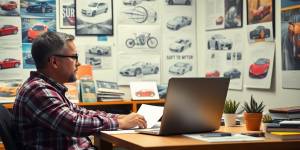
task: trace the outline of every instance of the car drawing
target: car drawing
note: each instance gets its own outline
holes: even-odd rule
[[[126,5],[135,6],[143,2],[141,1],[143,0],[123,0],[123,4]]]
[[[251,13],[253,17],[253,20],[260,20],[262,19],[269,14],[270,14],[271,10],[271,5],[262,5],[264,6],[260,6],[256,9],[251,10]]]
[[[216,22],[215,20],[216,25],[222,25],[224,20],[224,17],[223,16],[219,16],[216,20]]]
[[[99,14],[106,13],[108,10],[108,5],[106,3],[98,2],[91,2],[93,3],[89,3],[87,7],[87,8],[81,10],[81,12],[82,14],[90,17],[94,17],[94,16]]]
[[[250,65],[249,70],[249,76],[253,78],[265,78],[268,72],[268,70],[270,66],[270,59],[264,58],[260,58],[258,59],[254,62],[254,63]]]
[[[136,62],[136,63],[129,65],[127,65],[121,68],[120,70],[120,74],[124,76],[134,76],[143,75],[154,74],[158,74],[159,70],[159,69],[158,65],[155,65],[151,63],[147,62]]]
[[[241,74],[241,73],[238,69],[234,68],[231,69],[223,73],[223,75],[226,79],[227,78],[233,79],[240,78]]]
[[[18,33],[18,27],[13,25],[2,25],[4,26],[0,27],[0,36],[2,36],[16,34]]]
[[[38,2],[30,5],[30,3],[26,9],[27,12],[32,13],[52,13],[54,8],[50,5],[49,6],[48,2],[42,1],[44,2]]]
[[[191,47],[192,44],[190,40],[188,39],[180,39],[176,40],[173,44],[172,42],[169,47],[170,51],[177,52],[182,52],[186,49]]]
[[[233,42],[232,44],[232,40],[227,38],[220,34],[216,34],[212,36],[211,36],[209,40],[208,41],[208,49],[223,50],[224,48],[228,48],[226,49],[231,50]]]
[[[10,11],[16,9],[17,7],[17,3],[14,1],[9,1],[1,5],[1,9],[6,11]]]
[[[90,54],[104,55],[108,55],[110,52],[110,47],[104,47],[96,46],[94,47],[93,47],[88,50]]]
[[[182,75],[186,73],[187,72],[192,71],[192,65],[190,63],[178,62],[169,67],[169,73],[178,75]]]
[[[138,91],[134,94],[138,97],[154,97],[155,95],[154,91],[150,89],[143,89]]]
[[[238,15],[236,6],[231,6],[228,10],[225,15],[225,27],[230,27],[228,28],[233,27],[237,27],[239,23],[238,18],[237,19]]]
[[[88,62],[87,63],[94,66],[101,66],[101,62],[102,64],[101,59],[102,58],[98,58],[90,57],[89,59],[88,57]]]
[[[165,0],[168,5],[191,5],[191,0]]]
[[[292,44],[291,52],[290,52],[293,58],[296,59],[300,59],[300,38],[298,38],[300,35],[300,15],[293,15],[289,21],[288,26],[288,40],[290,44],[291,46]]]
[[[178,16],[172,19],[167,22],[167,28],[171,30],[178,30],[183,27],[191,25],[192,21],[192,18],[191,17],[183,16]]]
[[[205,74],[205,77],[220,77],[220,72],[217,70],[213,70],[215,71],[210,71]]]
[[[3,60],[0,60],[0,69],[11,68],[18,68],[19,67],[21,63],[20,60],[19,60],[12,58],[7,58]]]
[[[257,26],[255,29],[250,32],[250,39],[254,40],[256,39],[260,39],[269,38],[270,36],[270,29],[267,28],[263,26]]]
[[[30,28],[29,28],[27,32],[27,36],[29,41],[32,41],[40,35],[48,31],[48,26],[43,24],[36,24],[34,25]]]
[[[3,96],[16,96],[16,94],[21,85],[21,83],[17,82],[8,82],[6,83],[0,84],[0,95]]]

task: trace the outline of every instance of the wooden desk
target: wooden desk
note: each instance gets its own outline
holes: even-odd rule
[[[300,140],[289,141],[285,141],[273,140],[267,139],[262,141],[248,142],[226,142],[210,143],[186,137],[180,135],[172,136],[158,136],[139,134],[119,134],[111,135],[102,133],[99,135],[95,135],[95,145],[101,150],[108,150],[112,149],[113,145],[115,145],[126,148],[130,150],[234,150],[236,149],[251,150],[300,150]],[[231,132],[235,133],[239,133],[243,131],[245,127],[233,127],[229,128],[221,127],[221,131]]]

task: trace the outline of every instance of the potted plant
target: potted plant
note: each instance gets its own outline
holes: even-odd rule
[[[262,117],[262,113],[264,109],[265,106],[262,101],[258,104],[253,97],[252,95],[251,98],[250,103],[246,102],[244,103],[243,108],[245,112],[244,111],[244,116],[246,127],[247,130],[252,131],[256,131],[260,130],[260,128]]]
[[[272,118],[269,114],[265,114],[264,116],[263,114],[262,121],[263,124],[261,125],[264,127],[262,127],[264,132],[265,130],[266,132],[266,128],[270,125],[274,124]]]
[[[224,111],[224,120],[225,126],[229,127],[230,126],[235,126],[236,124],[236,112],[240,104],[241,103],[234,101],[236,100],[227,100],[226,102],[225,100]]]

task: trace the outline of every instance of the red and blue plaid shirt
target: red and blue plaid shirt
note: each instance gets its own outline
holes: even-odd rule
[[[13,112],[17,126],[18,135],[24,149],[46,150],[50,149],[61,150],[71,150],[94,149],[88,136],[92,134],[98,133],[102,130],[115,130],[119,127],[115,114],[106,113],[102,111],[93,111],[82,108],[70,102],[65,96],[67,89],[64,85],[60,84],[38,72],[31,72],[30,76],[20,89],[13,107]]]

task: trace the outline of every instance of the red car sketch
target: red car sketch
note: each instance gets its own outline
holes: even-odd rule
[[[0,36],[10,35],[15,34],[17,34],[18,30],[18,27],[17,27],[13,25],[3,25],[0,29]]]
[[[206,73],[205,76],[206,77],[220,77],[220,72],[217,70],[213,71],[211,71]]]
[[[7,58],[3,60],[0,60],[0,69],[11,68],[18,68],[20,65],[20,60],[19,60],[12,58]]]
[[[29,27],[27,34],[28,38],[29,41],[33,41],[35,38],[44,33],[48,31],[48,26],[47,26],[43,24],[37,24],[33,25],[30,29]]]
[[[151,97],[155,96],[155,92],[154,94],[153,90],[143,89],[138,91],[134,94],[138,97]]]
[[[269,14],[270,14],[271,10],[271,6],[269,5],[264,5],[266,6],[261,6],[257,8],[259,9],[255,9],[251,10],[252,15],[254,20],[260,20]]]
[[[9,2],[2,4],[1,7],[2,10],[10,11],[16,9],[17,7],[17,3],[14,1],[9,1]]]
[[[268,71],[270,64],[270,60],[266,58],[260,58],[256,60],[255,63],[251,64],[249,70],[249,76],[253,78],[265,78],[268,72]]]

